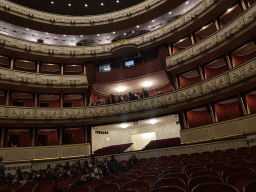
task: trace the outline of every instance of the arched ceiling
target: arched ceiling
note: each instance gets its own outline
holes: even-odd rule
[[[11,1],[18,4],[31,8],[42,11],[52,13],[64,15],[82,16],[85,15],[94,15],[108,13],[130,7],[139,3],[143,2],[145,0],[9,0]]]

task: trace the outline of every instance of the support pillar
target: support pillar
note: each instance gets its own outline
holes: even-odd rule
[[[10,94],[10,90],[8,90],[6,96],[6,105],[9,105]]]
[[[183,123],[184,123],[184,128],[187,129],[188,127],[188,126],[185,115],[184,111],[181,111]]]
[[[190,33],[190,38],[193,45],[195,44],[195,42],[194,37],[192,33]]]
[[[240,2],[244,11],[246,10],[246,5],[244,1],[245,0],[240,0]]]
[[[37,65],[37,73],[40,73],[40,62],[38,60]]]
[[[63,75],[64,71],[64,67],[62,62],[61,67],[61,75]]]
[[[11,64],[10,69],[13,69],[14,67],[14,57],[12,57],[11,60]]]
[[[216,18],[214,18],[214,23],[217,30],[221,29],[220,28],[219,24]]]
[[[1,142],[1,147],[3,147],[4,140],[5,128],[2,128]]]
[[[199,73],[202,81],[204,81],[205,80],[202,68],[201,67],[200,65],[199,67]]]
[[[64,102],[63,94],[62,92],[60,98],[61,96],[61,106],[63,109],[63,102],[64,104],[63,100]]]
[[[211,104],[208,104],[209,111],[212,119],[213,124],[214,123],[216,123],[216,119],[214,115],[213,108]]]
[[[37,107],[38,103],[38,93],[35,93],[35,96],[34,107]]]
[[[62,140],[63,136],[62,138],[63,133],[63,129],[64,128],[60,127],[60,136],[59,143],[61,146],[63,142],[62,141]]]
[[[168,44],[167,42],[169,53],[170,56],[173,55],[172,50],[169,42]]]
[[[35,142],[35,127],[33,128],[32,137],[32,146],[34,146]]]
[[[246,110],[242,96],[241,97],[240,93],[237,94],[239,102],[241,106],[243,113],[244,116],[248,115],[247,111]]]
[[[87,126],[84,126],[84,142],[87,143],[88,142],[87,137]]]
[[[232,69],[232,64],[230,59],[228,55],[226,53],[225,56],[229,69]]]

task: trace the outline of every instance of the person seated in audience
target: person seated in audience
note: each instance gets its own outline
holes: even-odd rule
[[[123,97],[124,102],[125,101],[129,101],[129,97],[126,93]]]
[[[33,174],[29,173],[25,175],[25,179],[22,181],[22,185],[24,185],[24,184],[29,182],[32,181],[33,181],[32,176],[32,175]]]
[[[127,165],[129,168],[130,169],[136,164],[138,163],[138,158],[137,160],[136,155],[132,155],[130,159],[128,161]]]
[[[59,178],[68,178],[69,177],[66,171],[63,167],[60,167],[59,172],[60,173],[56,176]]]
[[[106,100],[105,104],[112,104],[111,98],[109,96]]]
[[[99,168],[97,163],[94,164],[93,172],[95,176],[95,179],[100,179],[102,176],[102,170]]]
[[[11,185],[13,180],[13,178],[10,173],[7,173],[5,177],[5,182],[4,183],[8,185]]]
[[[85,173],[82,177],[80,183],[79,181],[79,185],[82,184],[80,185],[85,185],[90,182],[94,180],[95,178],[95,177],[94,173],[92,173],[90,168],[86,168],[85,171]]]
[[[155,94],[158,95],[162,94],[163,93],[159,90],[155,89]]]
[[[47,171],[51,170],[51,166],[52,165],[48,164],[44,172],[46,173]]]
[[[70,169],[69,162],[66,162],[64,167],[63,168],[67,171],[71,170]]]
[[[104,176],[108,176],[109,175],[109,171],[105,165],[101,160],[98,164],[98,167],[101,169],[103,177]]]
[[[124,101],[123,100],[122,95],[119,95],[118,98],[117,102],[119,103]]]
[[[43,171],[39,169],[37,172],[37,173],[34,178],[35,181],[40,182],[44,179]]]
[[[111,100],[112,102],[111,101],[112,104],[116,103],[116,99],[114,95],[113,94],[109,95],[111,96]]]
[[[84,174],[86,169],[84,162],[83,164],[82,162],[80,170],[82,174]]]
[[[89,160],[84,160],[83,165],[84,163],[85,168],[87,168],[89,164],[88,161]]]
[[[135,100],[139,99],[139,98],[135,92],[133,92],[134,97],[135,95]]]
[[[77,160],[76,165],[76,166],[79,170],[81,167],[81,165],[80,160]]]
[[[143,88],[141,93],[140,96],[141,100],[143,98],[145,98],[149,97],[149,93]]]
[[[72,169],[69,176],[69,181],[70,185],[68,186],[73,186],[77,185],[77,183],[81,180],[82,176],[82,174],[80,170],[75,167],[72,167]]]
[[[104,105],[103,99],[102,101],[100,97],[98,97],[96,101],[96,105]]]
[[[24,179],[22,175],[21,170],[16,170],[16,174],[15,175],[12,183],[14,184],[17,183],[22,183],[23,179]]]
[[[113,157],[115,156],[111,156],[111,158],[110,162],[113,169],[113,172],[117,172],[118,170],[119,165],[118,161]]]
[[[135,95],[136,94],[134,94],[130,92],[129,93],[129,100],[132,101],[137,99]]]
[[[113,170],[112,166],[110,161],[107,160],[107,157],[104,157],[103,160],[103,162],[107,170],[107,172],[110,172],[110,174]],[[104,175],[104,174],[103,173],[103,175]]]

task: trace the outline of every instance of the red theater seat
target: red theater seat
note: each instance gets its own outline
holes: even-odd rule
[[[117,177],[112,175],[108,176],[105,176],[101,179],[107,181],[107,183],[109,183],[113,180],[117,179]]]
[[[54,188],[54,181],[49,179],[42,181],[36,186],[38,187],[36,187],[34,192],[47,192],[45,191],[49,192],[52,192]]]
[[[242,191],[245,186],[250,183],[256,181],[256,173],[246,172],[248,173],[237,173],[233,174],[228,177],[227,178],[227,183],[234,186],[235,187],[239,190]]]
[[[55,183],[54,187],[54,191],[63,191],[67,188],[65,187],[68,187],[69,183],[69,178],[60,178],[56,180]]]
[[[126,177],[122,178],[121,178],[113,180],[110,182],[113,183],[118,184],[121,189],[126,183],[128,183],[132,181],[132,179],[128,178],[124,178]]]
[[[178,187],[173,187],[166,186],[157,188],[151,190],[150,192],[187,192],[183,189]]]
[[[157,180],[158,182],[158,177],[153,175],[143,175],[145,176],[141,176],[136,179],[137,180],[147,181],[152,187],[156,182]]]
[[[239,190],[238,190],[234,187],[230,185],[226,184],[222,184],[218,183],[219,184],[205,184],[199,185],[193,188],[192,192],[239,192]]]
[[[68,190],[67,192],[91,192],[90,188],[87,186],[77,186],[75,187],[74,187]]]
[[[171,177],[173,178],[167,178],[159,180],[155,183],[154,188],[165,187],[163,186],[179,187],[185,190],[186,190],[186,185],[184,181],[178,178],[177,178]]]
[[[235,167],[237,168],[232,168],[226,169],[222,171],[222,177],[224,180],[225,182],[227,178],[228,177],[233,174],[236,173],[250,172],[254,172],[252,169],[244,167]]]
[[[108,183],[104,180],[94,180],[96,181],[92,181],[85,185],[88,187],[92,190],[93,190],[100,185]]]
[[[111,183],[107,183],[109,184],[103,184],[96,187],[93,191],[96,192],[117,192],[119,189],[119,185],[117,184]]]
[[[140,192],[149,192],[151,188],[150,189],[150,184],[148,182],[144,181],[131,181],[133,182],[126,183],[123,187],[123,189],[131,189],[138,190]]]
[[[244,186],[243,191],[244,192],[255,192],[256,186],[256,181],[252,182],[251,182]]]
[[[203,176],[208,175],[215,176],[219,177],[220,176],[218,172],[217,171],[209,170],[198,170],[200,171],[196,171],[190,174],[190,178],[193,178],[199,176]]]

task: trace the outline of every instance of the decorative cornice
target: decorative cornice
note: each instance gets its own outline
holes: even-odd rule
[[[199,42],[177,53],[166,58],[166,62],[167,68],[169,71],[172,67],[180,65],[194,57],[198,56],[209,51],[214,47],[215,47],[225,41],[229,40],[236,34],[251,23],[255,23],[256,15],[256,5],[254,4],[253,6],[248,9],[231,22],[210,36]]]
[[[0,106],[0,119],[9,119],[32,120],[68,120],[104,117],[131,113],[138,112],[143,112],[146,110],[152,110],[156,109],[160,107],[170,106],[188,101],[191,99],[198,98],[209,94],[214,93],[225,88],[230,87],[244,80],[255,76],[256,72],[256,58],[253,59],[226,72],[212,78],[190,86],[185,88],[174,91],[145,99],[140,99],[135,101],[125,102],[117,104],[97,106],[76,108],[38,108],[24,107],[4,106]]]
[[[53,57],[70,57],[74,58],[79,57],[93,57],[102,55],[107,56],[111,56],[111,49],[114,48],[114,43],[110,44],[101,45],[88,47],[86,46],[79,46],[75,47],[71,46],[59,46],[43,44],[37,43],[16,38],[0,34],[0,45],[4,48],[9,49],[13,49],[31,54],[40,55],[44,54],[49,55]],[[193,20],[199,16],[206,14],[208,9],[213,6],[219,6],[214,4],[214,0],[205,0],[199,4],[191,10],[182,16],[166,25],[158,29],[148,33],[129,39],[130,43],[137,45],[137,47],[142,48],[148,44],[154,42],[163,41],[163,39],[168,38],[176,33],[178,29],[190,22],[193,23]],[[5,0],[0,0],[0,2],[3,1]]]

